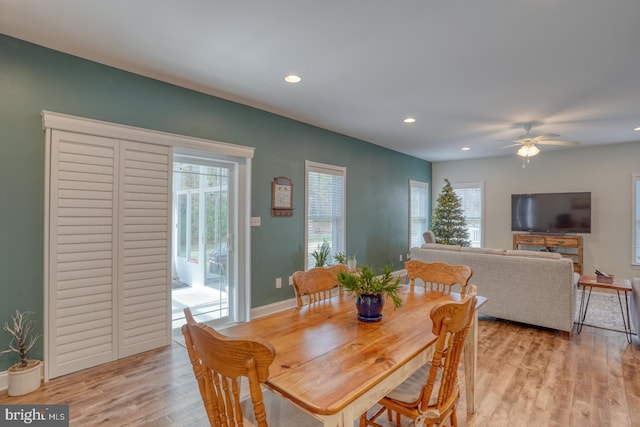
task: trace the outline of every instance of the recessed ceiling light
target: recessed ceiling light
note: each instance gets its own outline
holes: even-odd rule
[[[416,119],[412,117],[408,117],[403,120],[404,123],[415,123],[416,121]]]
[[[637,127],[633,130],[636,131],[640,131],[640,127]]]
[[[289,83],[298,83],[302,80],[301,77],[296,74],[289,74],[284,77],[284,80]]]
[[[469,147],[462,147],[461,150],[464,151],[469,151],[472,149]]]

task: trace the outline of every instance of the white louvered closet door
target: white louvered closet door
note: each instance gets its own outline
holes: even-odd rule
[[[116,269],[114,260],[117,244],[116,199],[118,142],[112,139],[56,131],[52,133],[50,185],[49,292],[48,336],[49,340],[49,356],[47,362],[51,378],[113,360],[116,355],[114,336],[114,327],[117,316],[115,287]]]
[[[120,213],[119,240],[119,307],[121,311],[119,318],[119,357],[124,357],[169,344],[171,338],[170,237],[171,233],[169,217],[171,208],[170,151],[168,147],[122,141],[120,148],[120,174],[119,209]]]
[[[169,147],[158,146],[53,130],[51,134],[49,217],[48,361],[49,378],[55,377],[168,344],[171,338],[170,305],[170,173],[171,155]]]

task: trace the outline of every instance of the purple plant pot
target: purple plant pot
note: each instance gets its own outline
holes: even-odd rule
[[[385,297],[382,295],[362,294],[356,298],[357,316],[359,320],[366,322],[376,322],[381,320],[383,316],[382,311]]]

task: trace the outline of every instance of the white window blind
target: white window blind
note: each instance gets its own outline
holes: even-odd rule
[[[316,265],[310,253],[316,250],[325,242],[329,243],[331,247],[331,258],[327,261],[331,262],[335,253],[345,251],[345,200],[346,168],[306,161],[306,200],[305,205],[306,223],[305,248],[306,246],[305,270]]]
[[[633,202],[632,206],[633,212],[632,216],[633,220],[632,228],[633,232],[633,248],[632,255],[633,253],[632,265],[640,265],[640,174],[632,174],[632,198]]]
[[[457,196],[461,199],[461,203],[464,214],[471,243],[471,247],[482,247],[483,202],[483,190],[484,184],[481,182],[468,182],[466,183],[451,183]]]
[[[410,247],[420,247],[424,243],[423,234],[427,229],[428,225],[428,184],[424,182],[410,180],[410,204],[409,239]]]

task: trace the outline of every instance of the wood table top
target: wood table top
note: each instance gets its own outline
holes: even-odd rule
[[[439,301],[460,300],[460,295],[429,291],[419,286],[401,285],[401,294],[404,304],[395,310],[390,300],[386,301],[381,322],[368,323],[357,320],[354,300],[351,295],[336,296],[329,300],[298,308],[293,308],[227,328],[223,332],[229,336],[255,336],[268,340],[276,349],[276,357],[270,368],[270,376],[266,383],[269,387],[311,412],[324,415],[335,414],[437,340],[431,329],[430,309]]]
[[[622,280],[614,280],[612,284],[597,282],[597,275],[582,275],[579,280],[579,285],[605,289],[625,291],[631,291],[631,286],[630,282],[626,282]]]

